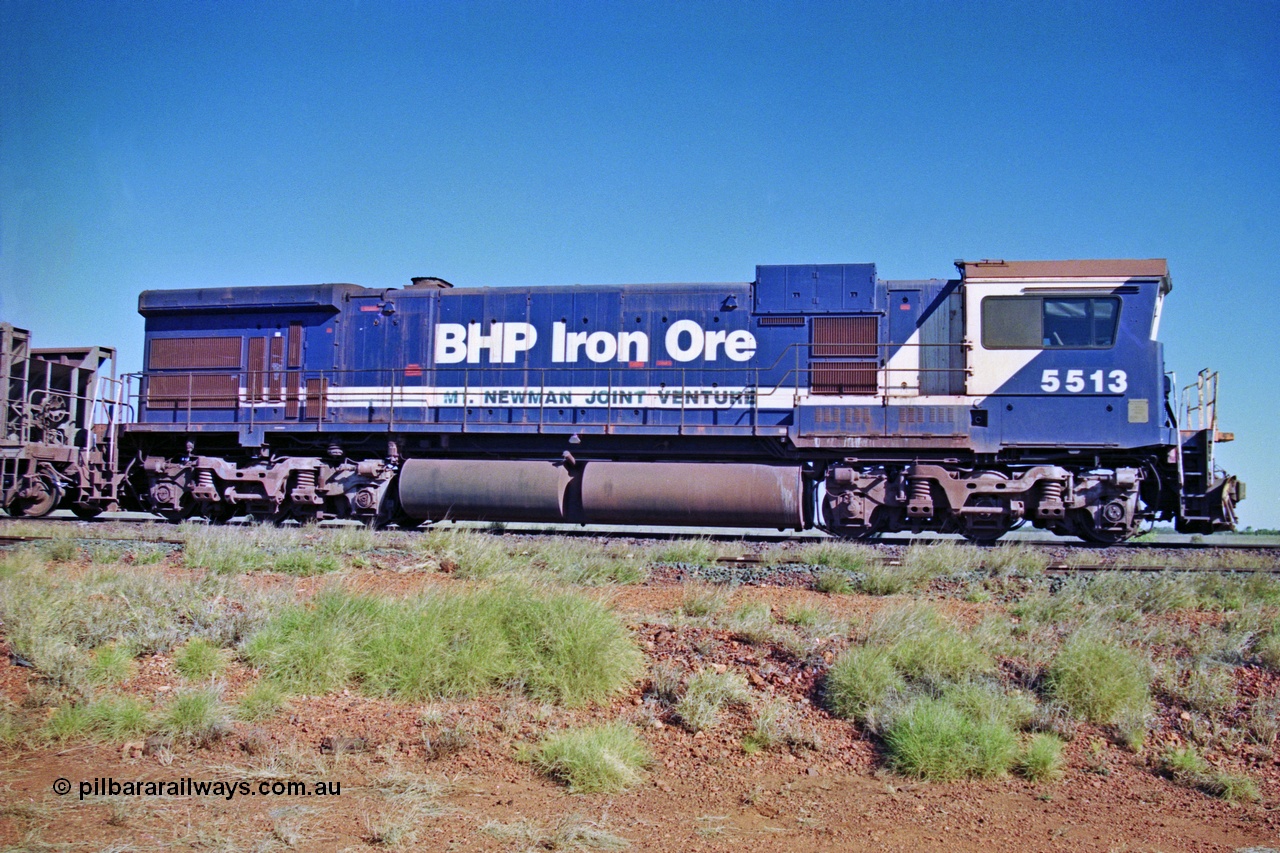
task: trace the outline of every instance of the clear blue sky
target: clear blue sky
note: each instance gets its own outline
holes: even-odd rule
[[[1238,437],[1219,459],[1250,483],[1242,523],[1280,528],[1280,308],[1275,285],[1280,258],[1280,2],[1095,3],[417,2],[105,2],[0,0],[0,318],[33,330],[38,345],[116,344],[126,370],[141,365],[136,293],[151,288],[340,281],[399,287],[412,275],[435,274],[464,285],[750,280],[756,263],[874,261],[886,278],[946,277],[955,258],[1168,257],[1175,282],[1162,331],[1169,366],[1185,381],[1206,365],[1223,371],[1221,419]]]

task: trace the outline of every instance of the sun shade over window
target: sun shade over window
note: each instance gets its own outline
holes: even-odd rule
[[[1020,349],[1107,348],[1114,346],[1119,310],[1119,299],[1115,297],[1060,297],[1015,296],[1011,297],[987,297],[982,302],[982,346],[987,349]]]

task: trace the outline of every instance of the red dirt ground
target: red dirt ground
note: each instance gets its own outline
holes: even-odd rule
[[[555,849],[552,839],[502,837],[501,826],[525,821],[548,832],[574,821],[605,829],[639,851],[942,850],[959,851],[1229,851],[1252,846],[1280,847],[1280,756],[1257,746],[1240,746],[1230,755],[1207,753],[1209,762],[1252,776],[1263,795],[1259,804],[1228,804],[1174,783],[1156,773],[1154,753],[1177,738],[1177,711],[1163,708],[1161,728],[1142,756],[1115,746],[1104,731],[1083,725],[1067,748],[1070,769],[1059,783],[1033,784],[1014,777],[993,781],[930,785],[888,773],[874,740],[815,706],[817,683],[834,647],[800,662],[778,647],[748,645],[727,632],[665,621],[683,594],[677,585],[658,581],[601,592],[632,626],[651,663],[672,662],[689,672],[706,666],[742,671],[758,693],[789,699],[822,738],[819,751],[745,753],[740,742],[751,725],[743,712],[728,712],[719,728],[696,735],[656,720],[640,685],[605,708],[569,711],[508,696],[431,704],[435,726],[465,729],[470,741],[453,754],[432,759],[424,741],[423,707],[349,694],[291,698],[287,709],[260,725],[238,723],[226,737],[206,747],[156,751],[76,742],[63,747],[7,748],[0,755],[0,848],[89,850],[210,850],[287,849],[326,851],[376,848],[375,827],[404,817],[404,803],[380,791],[377,782],[393,771],[420,774],[442,786],[404,850],[474,850]],[[621,718],[640,724],[655,761],[642,784],[619,795],[573,795],[520,760],[518,747],[557,727]],[[341,781],[338,797],[202,796],[78,800],[78,782],[107,776],[118,780],[249,779],[273,754],[290,760],[295,779]],[[858,595],[824,596],[796,588],[751,587],[734,594],[774,605],[814,600],[842,614],[866,616],[885,605],[885,600]],[[344,573],[341,582],[366,592],[406,594],[430,585],[462,583],[434,573],[365,569]],[[124,690],[154,701],[181,684],[166,655],[144,659]],[[3,654],[0,658],[0,693],[22,706],[35,675]],[[290,589],[305,597],[335,579],[263,574],[244,577],[245,584]],[[1236,673],[1242,695],[1280,696],[1280,677],[1243,665]],[[241,663],[233,663],[222,677],[228,701],[236,699],[257,676]],[[319,751],[324,737],[364,738],[366,750],[337,756]],[[968,622],[998,606],[946,601],[942,605]],[[72,793],[59,797],[51,789],[58,777],[72,781]],[[28,722],[48,711],[28,707]],[[184,572],[169,563],[157,570]]]

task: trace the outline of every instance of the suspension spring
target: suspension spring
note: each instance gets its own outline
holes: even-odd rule
[[[214,476],[212,470],[208,469],[198,469],[197,482],[197,487],[203,489],[210,489],[214,488]]]
[[[323,503],[323,499],[316,495],[317,473],[315,469],[300,469],[295,472],[294,488],[289,496],[290,500],[301,505],[318,505]]]
[[[930,516],[934,513],[929,479],[921,477],[910,479],[910,493],[908,503],[908,514],[915,516]]]
[[[1064,484],[1060,481],[1047,480],[1042,481],[1041,500],[1036,509],[1038,518],[1061,518],[1065,516],[1065,508],[1063,504]]]

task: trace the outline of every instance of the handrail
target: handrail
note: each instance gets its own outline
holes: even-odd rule
[[[1216,406],[1219,373],[1206,368],[1198,372],[1196,382],[1183,387],[1184,405],[1184,424],[1190,429],[1193,414],[1198,415],[1198,430],[1210,430],[1216,432],[1217,427]],[[1188,393],[1195,389],[1195,405]]]
[[[633,388],[647,390],[653,385],[632,385],[620,380],[632,369],[620,368],[555,366],[522,369],[520,382],[509,385],[488,380],[514,371],[506,366],[484,365],[436,369],[454,371],[462,386],[411,385],[398,373],[383,369],[302,371],[298,384],[298,417],[284,415],[290,392],[283,381],[278,392],[266,399],[250,400],[245,381],[252,371],[167,372],[159,374],[126,374],[129,411],[153,413],[148,422],[157,423],[156,416],[168,412],[171,423],[189,428],[195,423],[217,422],[247,426],[254,432],[266,426],[295,424],[320,431],[328,423],[349,421],[341,413],[345,395],[360,394],[360,404],[376,410],[372,422],[387,430],[426,425],[452,426],[466,432],[476,424],[474,408],[539,409],[536,421],[526,416],[521,425],[534,424],[539,433],[554,427],[569,429],[600,427],[612,430],[623,407],[615,396]],[[758,433],[767,423],[761,412],[786,410],[808,395],[814,373],[823,368],[823,362],[802,363],[798,356],[804,347],[797,346],[796,365],[761,385],[763,369],[756,367],[678,367],[679,383],[658,382],[658,387],[671,389],[670,403],[651,410],[680,412],[672,426],[682,434],[695,425],[690,412],[721,409],[744,410],[746,417],[719,427],[728,432]],[[600,413],[585,424],[572,419],[559,426],[547,422],[548,396],[559,387],[548,383],[548,373],[568,373],[567,388],[576,388],[575,375],[604,379],[598,386],[605,400],[588,406]],[[196,395],[194,391],[197,376],[234,375],[238,387],[234,405],[204,405],[204,398],[221,399],[219,390]],[[851,396],[876,399],[883,406],[891,399],[903,399],[903,394],[890,386],[887,377],[926,372],[913,367],[895,367],[867,360],[879,376],[876,393]],[[144,380],[157,375],[185,377],[186,394],[167,394],[161,406],[147,404],[149,388]],[[712,394],[744,394],[741,402],[700,404],[690,390]],[[474,400],[471,395],[491,391],[490,384],[519,397],[515,402]],[[324,391],[324,405],[317,406],[306,395],[307,380],[317,380]],[[789,389],[792,402],[767,407],[763,402]],[[968,368],[929,368],[930,373],[968,375]],[[414,387],[433,389],[433,395],[415,398]],[[692,389],[689,383],[695,369],[705,381]],[[571,399],[566,407],[580,408],[582,401]],[[369,379],[386,384],[364,385]],[[665,373],[672,368],[647,368]],[[721,384],[726,377],[736,380],[727,385]],[[133,379],[139,379],[135,395]]]
[[[813,348],[833,346],[831,342],[794,341],[786,345],[769,366],[750,365],[622,368],[597,365],[508,366],[504,365],[439,365],[423,368],[422,377],[415,386],[399,371],[383,367],[357,370],[287,370],[299,378],[292,384],[282,376],[275,392],[249,392],[251,381],[264,381],[262,370],[157,371],[124,376],[124,392],[130,412],[150,411],[153,424],[158,414],[169,413],[170,423],[189,429],[198,422],[236,423],[255,432],[267,425],[307,425],[320,432],[326,423],[347,421],[340,413],[343,393],[363,391],[369,405],[377,411],[372,421],[387,430],[427,424],[456,427],[465,432],[474,426],[472,395],[506,373],[520,373],[520,381],[501,388],[523,396],[519,402],[493,404],[505,408],[538,408],[537,432],[547,431],[547,395],[558,387],[548,384],[548,374],[568,375],[566,388],[577,387],[578,377],[598,378],[603,370],[604,399],[601,416],[581,425],[572,417],[565,428],[601,426],[610,431],[622,410],[613,393],[635,387],[622,378],[636,369],[669,377],[677,370],[679,399],[657,411],[680,411],[674,426],[683,435],[692,425],[689,413],[703,408],[688,393],[691,370],[706,380],[706,392],[723,387],[750,393],[749,402],[727,405],[734,410],[746,409],[746,418],[722,428],[758,433],[765,423],[761,411],[787,410],[809,393],[815,373],[836,364],[861,364],[876,371],[876,392],[852,396],[875,398],[882,404],[919,393],[918,383],[904,390],[893,387],[892,378],[899,375],[970,376],[971,367],[920,366],[919,362],[892,365],[894,351],[944,348],[968,351],[966,342],[892,344],[881,342],[858,344],[876,355],[812,357]],[[230,376],[236,379],[235,405],[209,404],[209,399],[221,401],[218,390],[195,395],[195,384],[199,376]],[[150,405],[150,377],[185,376],[186,394],[166,394],[161,405]],[[424,382],[443,373],[461,378],[461,388],[450,388],[454,403],[440,397],[413,398],[413,387],[444,389]],[[761,401],[791,390],[791,406],[765,407]],[[321,406],[308,399],[306,385],[316,380],[323,393]],[[297,405],[297,417],[284,415],[290,401]],[[223,412],[215,417],[203,417],[202,412]],[[577,407],[581,403],[571,399],[568,406]],[[720,384],[726,378],[732,380],[728,387]],[[536,392],[537,403],[528,402]],[[417,408],[421,414],[406,414]],[[134,394],[133,379],[139,380]]]

